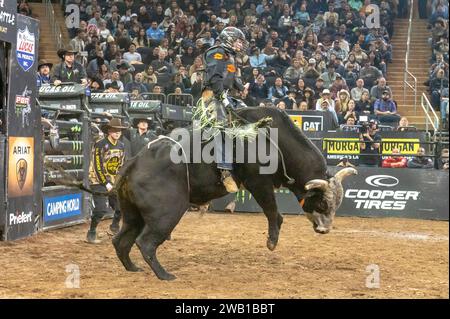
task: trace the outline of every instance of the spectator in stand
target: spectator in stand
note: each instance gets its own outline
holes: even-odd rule
[[[267,62],[273,60],[275,56],[275,54],[270,56],[260,52],[260,48],[256,47],[252,49],[251,55],[249,58],[249,60],[251,67],[256,68],[260,68],[258,69],[265,70],[267,67]]]
[[[385,91],[388,91],[390,97],[392,98],[392,92],[389,86],[386,85],[386,79],[383,77],[382,77],[378,79],[377,84],[378,85],[373,86],[370,91],[371,101],[373,102],[378,99],[381,99]]]
[[[73,47],[76,51],[80,52],[80,54],[76,56],[76,61],[84,66],[86,66],[87,62],[87,52],[85,52],[85,44],[86,34],[85,30],[81,29],[77,29],[76,33],[76,37],[72,39],[69,43],[69,45]]]
[[[390,92],[387,90],[385,90],[382,95],[382,99],[377,99],[374,104],[374,112],[380,122],[391,126],[396,127],[400,119],[400,115],[397,114],[397,110],[396,106],[394,102],[390,97]]]
[[[293,61],[293,65],[287,68],[283,75],[284,79],[290,83],[291,85],[297,82],[298,80],[301,76],[303,72],[303,68],[301,67],[300,62],[298,59],[294,58]]]
[[[432,105],[434,109],[439,110],[440,108],[442,91],[446,88],[448,89],[449,85],[449,81],[447,77],[445,76],[445,72],[443,69],[439,69],[436,74],[435,78],[431,80],[430,84],[431,98]]]
[[[265,102],[268,98],[269,92],[269,88],[266,83],[264,75],[260,74],[257,78],[255,82],[250,83],[249,92],[249,93],[252,97],[256,99],[257,103]]]
[[[345,70],[343,76],[345,82],[349,88],[353,88],[356,86],[356,82],[358,78],[358,75],[354,68],[354,65],[350,63],[348,63],[345,68]]]
[[[96,52],[96,57],[92,60],[89,63],[86,69],[87,75],[90,77],[92,77],[99,72],[99,66],[102,64],[106,64],[109,68],[109,64],[107,60],[106,62],[104,59],[104,53],[99,47]]]
[[[135,64],[142,64],[142,57],[140,53],[136,52],[136,45],[133,43],[131,43],[129,47],[128,52],[125,52],[123,55],[123,59],[128,63],[132,65]]]
[[[278,100],[282,100],[287,96],[288,88],[284,85],[283,84],[283,80],[281,77],[277,77],[273,86],[269,88],[268,98],[276,105],[278,102]]]
[[[189,75],[191,76],[195,73],[199,72],[200,71],[202,72],[204,68],[202,57],[198,56],[194,59],[194,63],[189,67]]]
[[[125,85],[133,81],[133,78],[130,72],[129,71],[129,66],[127,62],[125,61],[124,61],[119,65],[118,66],[117,65],[120,76],[120,81]]]
[[[108,85],[114,82],[117,87],[118,92],[123,92],[124,90],[124,85],[120,79],[120,74],[118,70],[116,70],[111,72],[111,77],[112,78],[103,80],[104,87],[108,89]]]
[[[344,89],[341,89],[337,94],[337,96],[335,100],[335,105],[337,112],[346,112],[348,109],[348,104],[351,99],[350,95],[348,91]]]
[[[152,21],[151,26],[151,27],[147,29],[146,33],[148,38],[151,42],[151,45],[158,45],[165,36],[165,34],[164,30],[163,30],[158,27],[158,23],[156,21]]]
[[[302,100],[297,108],[294,108],[294,110],[298,110],[304,112],[308,111],[308,106],[307,102],[303,101]]]
[[[344,90],[348,92],[349,92],[350,89],[348,87],[345,81],[342,76],[338,73],[336,73],[336,79],[333,83],[330,88],[330,92],[331,92],[333,98],[335,98],[338,96],[338,92]],[[348,93],[350,99],[350,92],[349,94]]]
[[[409,125],[409,121],[408,121],[407,117],[404,116],[400,118],[399,124],[397,128],[397,131],[405,132],[408,131],[412,131],[410,130],[416,131],[416,128]]]
[[[425,149],[423,147],[419,147],[418,152],[417,150],[417,155],[410,160],[408,161],[407,166],[410,168],[420,168],[422,169],[433,168],[434,166],[433,160],[425,155],[426,155]]]
[[[105,20],[101,18],[101,12],[100,10],[96,10],[93,14],[92,18],[88,21],[88,25],[94,25],[98,27],[99,27],[102,22],[105,22],[106,25],[106,21]]]
[[[369,93],[368,89],[364,88],[364,80],[362,79],[358,79],[356,82],[356,87],[352,88],[350,94],[351,92],[351,98],[356,101],[359,101],[361,98],[363,92],[367,92],[367,93],[369,97]]]
[[[320,73],[316,70],[316,61],[313,57],[308,60],[308,65],[305,70],[303,74],[303,79],[308,87],[313,87],[315,84],[316,80],[320,77]]]
[[[407,166],[407,161],[406,157],[400,156],[400,152],[398,148],[394,148],[392,151],[392,155],[394,155],[395,156],[390,156],[383,160],[382,163],[382,167],[385,168],[406,168]]]
[[[150,65],[142,72],[143,78],[143,83],[149,87],[149,88],[154,86],[153,85],[157,83],[157,78],[156,74],[155,74],[152,66]]]
[[[339,111],[338,117],[340,121],[340,124],[345,123],[346,123],[348,118],[351,117],[358,119],[359,117],[358,113],[355,110],[355,104],[354,100],[349,100],[348,105]]]
[[[355,116],[351,115],[349,116],[348,116],[345,123],[340,125],[340,129],[343,131],[359,132],[359,127],[357,126],[356,125],[357,120]]]
[[[375,67],[371,65],[369,61],[366,61],[364,65],[361,69],[359,75],[360,78],[364,80],[365,88],[372,88],[377,80],[377,79],[381,78],[383,74],[380,70]]]
[[[135,78],[134,76],[134,81],[130,82],[125,85],[125,91],[131,93],[136,90],[138,94],[145,93],[143,92],[148,92],[148,88],[146,86],[143,82],[143,77],[141,73],[136,73]]]
[[[38,64],[37,81],[37,86],[38,90],[43,84],[51,84],[51,80],[50,73],[51,69],[54,65],[46,60],[40,60]]]
[[[362,94],[360,100],[356,102],[356,109],[355,107],[356,112],[360,115],[368,116],[369,118],[373,117],[374,113],[373,105],[370,101],[369,93],[367,89]]]
[[[317,110],[324,112],[325,113],[329,113],[331,116],[332,122],[330,130],[331,128],[331,130],[335,129],[339,127],[337,117],[335,112],[331,109],[329,100],[325,99],[321,100],[319,100],[321,104],[320,105],[320,109]]]
[[[324,87],[328,89],[329,89],[336,79],[337,75],[338,75],[335,71],[335,65],[331,63],[329,63],[327,67],[327,71],[321,74],[320,77],[324,82]]]
[[[303,103],[304,101],[307,105],[307,109],[310,110],[315,110],[316,106],[315,107],[316,102],[314,97],[315,93],[311,88],[307,87],[306,89],[305,87],[304,94],[302,100]]]

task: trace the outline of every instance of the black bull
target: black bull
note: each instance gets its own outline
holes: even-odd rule
[[[215,163],[180,163],[176,164],[171,160],[170,152],[175,142],[161,138],[125,164],[120,173],[121,177],[116,186],[118,196],[123,217],[123,224],[120,231],[112,240],[118,257],[127,271],[141,271],[130,259],[129,253],[134,243],[138,246],[144,258],[159,279],[170,280],[176,278],[162,267],[156,256],[157,249],[169,236],[191,204],[203,204],[228,194],[220,180],[220,175]],[[274,189],[283,186],[289,188],[301,203],[316,232],[325,233],[330,230],[334,214],[342,200],[342,191],[341,180],[346,176],[357,172],[352,169],[344,169],[334,176],[328,174],[325,160],[320,152],[293,123],[286,113],[272,108],[248,108],[237,111],[240,116],[250,122],[255,122],[269,115],[273,119],[271,127],[278,129],[278,146],[284,157],[287,174],[294,179],[294,183],[289,184],[280,163],[277,171],[270,175],[260,175],[259,164],[251,163],[233,164],[233,177],[250,192],[261,207],[268,220],[268,233],[267,246],[271,251],[276,247],[283,218],[278,211],[275,199]]]

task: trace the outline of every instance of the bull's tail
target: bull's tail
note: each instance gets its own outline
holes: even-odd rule
[[[62,185],[71,187],[75,187],[79,189],[87,192],[93,195],[109,195],[112,193],[108,192],[93,191],[90,187],[86,186],[83,185],[83,182],[78,181],[78,180],[68,173],[63,170],[60,166],[56,167],[56,168],[61,175],[62,177],[57,180],[59,185]]]

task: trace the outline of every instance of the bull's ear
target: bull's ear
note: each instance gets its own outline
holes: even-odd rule
[[[323,191],[326,191],[329,187],[329,183],[327,180],[319,179],[309,180],[305,185],[305,190],[309,191],[310,190],[315,189],[319,189]]]

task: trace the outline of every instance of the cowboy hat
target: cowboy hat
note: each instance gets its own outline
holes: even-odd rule
[[[53,63],[46,61],[48,60],[43,59],[41,60],[39,60],[38,65],[38,70],[43,66],[47,66],[51,69],[53,67]]]
[[[63,59],[65,54],[69,53],[73,53],[75,55],[79,52],[72,48],[74,47],[70,45],[66,48],[62,48],[57,51],[57,55],[62,59]]]
[[[142,121],[146,121],[149,125],[153,122],[153,118],[149,116],[142,115],[138,115],[138,116],[132,118],[132,122],[133,126],[137,126],[138,123]]]
[[[111,129],[127,129],[128,127],[122,125],[121,119],[117,118],[112,118],[109,122],[104,125],[104,127],[106,130]]]

